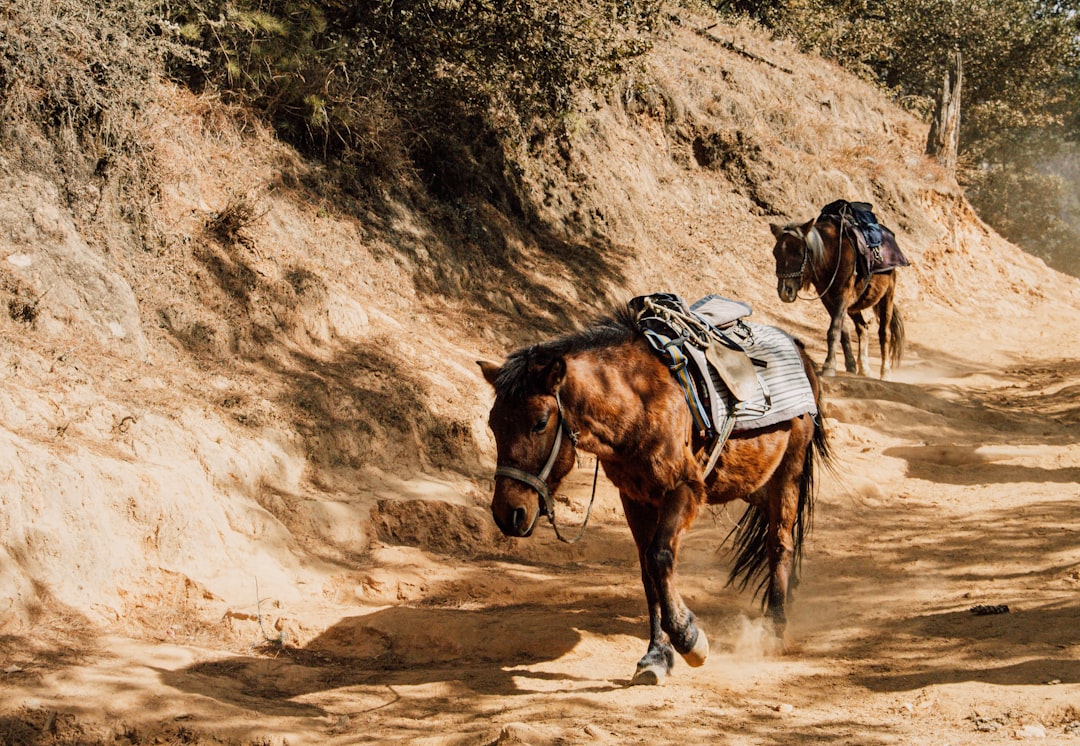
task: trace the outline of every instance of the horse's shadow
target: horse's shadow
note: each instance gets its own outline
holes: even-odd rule
[[[582,639],[582,631],[610,634],[640,635],[641,626],[632,619],[640,611],[632,599],[610,599],[626,608],[613,609],[610,602],[586,609],[576,603],[557,605],[520,605],[474,609],[403,606],[390,607],[372,613],[343,618],[302,647],[263,647],[257,654],[200,662],[176,671],[159,670],[163,684],[269,714],[300,716],[325,714],[320,706],[306,700],[309,695],[350,687],[377,688],[383,700],[398,687],[434,686],[432,696],[487,695],[510,696],[535,692],[528,682],[565,681],[577,692],[609,691],[622,688],[629,682],[579,677],[555,670],[536,670],[536,664],[548,664],[571,652]],[[385,701],[372,705],[369,710],[392,703]]]
[[[1014,609],[1004,615],[974,616],[968,611],[948,611],[915,616],[899,624],[895,637],[898,641],[937,639],[944,641],[932,658],[912,656],[902,643],[894,650],[892,671],[864,673],[856,679],[871,691],[890,692],[914,691],[930,686],[976,681],[1001,686],[1025,686],[1053,684],[1074,685],[1080,683],[1080,662],[1062,651],[1080,643],[1080,607],[1066,604],[1047,604],[1029,609]],[[1018,661],[1014,651],[1021,645],[1055,652],[1050,654],[1033,655]],[[943,658],[947,660],[946,664],[935,662]]]
[[[1080,482],[1080,468],[1071,467],[1049,468],[1034,466],[992,463],[997,460],[1004,460],[1014,457],[1010,453],[998,454],[980,452],[980,445],[930,445],[890,447],[882,451],[882,455],[904,459],[908,462],[907,477],[942,483],[962,485],[976,485],[1031,482],[1072,484]]]

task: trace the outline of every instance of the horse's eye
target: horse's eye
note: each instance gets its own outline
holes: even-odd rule
[[[535,433],[538,433],[544,431],[548,424],[549,420],[549,416],[545,415],[542,419],[538,420],[531,430]]]

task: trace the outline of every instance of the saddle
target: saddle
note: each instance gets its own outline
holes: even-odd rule
[[[679,382],[693,417],[698,435],[712,443],[704,473],[711,472],[722,446],[733,429],[737,415],[752,416],[765,413],[771,405],[768,387],[756,369],[767,367],[765,362],[750,357],[739,342],[739,335],[732,333],[740,326],[748,334],[742,319],[753,312],[748,304],[710,294],[690,306],[680,296],[670,293],[657,293],[632,298],[628,305],[645,337]]]
[[[854,237],[857,248],[856,257],[856,270],[858,278],[865,279],[874,274],[887,273],[900,266],[908,266],[909,262],[899,249],[893,231],[879,224],[870,204],[865,202],[848,202],[844,200],[836,200],[822,208],[818,219],[832,221],[843,231],[848,229]]]

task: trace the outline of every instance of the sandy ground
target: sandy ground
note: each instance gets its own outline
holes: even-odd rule
[[[178,93],[151,132],[165,168],[161,221],[172,238],[158,253],[116,250],[107,257],[82,241],[56,192],[23,177],[6,181],[0,204],[14,226],[0,241],[18,297],[43,302],[36,326],[0,320],[0,679],[0,744],[588,744],[993,744],[1024,740],[1080,745],[1080,286],[994,237],[922,153],[924,126],[834,68],[748,30],[724,29],[725,38],[798,70],[791,76],[694,33],[687,25],[661,51],[652,80],[667,108],[600,110],[575,129],[574,157],[564,164],[554,143],[526,175],[547,224],[611,236],[599,249],[525,236],[508,223],[491,237],[447,238],[401,207],[359,220],[289,197],[280,173],[304,173],[279,145],[227,119],[210,101]],[[663,290],[674,276],[689,299],[718,291],[753,303],[757,321],[784,323],[823,361],[824,313],[818,303],[784,307],[775,297],[767,224],[784,212],[801,218],[838,196],[872,195],[914,259],[900,281],[909,352],[890,382],[842,376],[827,381],[827,418],[839,471],[823,477],[783,655],[765,634],[756,600],[724,587],[729,567],[722,545],[738,509],[703,513],[680,556],[680,589],[711,639],[712,657],[698,670],[680,663],[661,687],[628,687],[648,633],[634,546],[610,486],[601,478],[592,520],[580,544],[561,545],[546,525],[527,541],[500,538],[487,512],[494,453],[483,422],[489,390],[472,363],[553,327],[596,297]],[[243,240],[225,246],[205,237],[204,222],[246,190],[266,195]],[[573,533],[588,500],[593,465],[585,459],[559,497],[558,519]],[[499,272],[482,256],[506,257]]]
[[[170,639],[100,638],[94,650],[1,660],[0,696],[11,711],[0,723],[0,743],[370,743],[475,744],[506,743],[710,743],[991,744],[1031,738],[1050,743],[1080,743],[1080,442],[1080,363],[1064,349],[1044,348],[1037,357],[988,347],[978,330],[913,322],[907,362],[889,383],[843,375],[827,381],[828,420],[839,473],[823,477],[785,655],[779,653],[763,630],[756,602],[723,586],[728,563],[720,547],[735,514],[731,508],[702,515],[679,560],[681,590],[711,637],[713,655],[700,670],[681,663],[662,687],[629,687],[629,678],[646,646],[646,620],[633,547],[611,487],[602,478],[592,520],[580,544],[559,544],[548,527],[496,554],[376,543],[366,581],[401,601],[368,607],[327,603],[288,610],[299,637],[282,645],[278,631],[252,626],[251,645],[178,644]],[[567,528],[580,521],[593,474],[587,461],[572,476],[557,509]],[[976,614],[979,606],[1007,607],[1007,613]],[[425,543],[447,549],[436,536]]]

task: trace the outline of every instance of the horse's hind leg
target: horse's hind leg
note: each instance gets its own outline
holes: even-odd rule
[[[621,494],[624,512],[637,546],[642,578],[649,610],[650,640],[647,652],[638,662],[632,684],[661,684],[674,665],[674,652],[667,634],[662,630],[662,615],[658,588],[649,573],[645,552],[655,533],[658,520],[657,510],[651,506],[631,501]]]
[[[801,503],[808,485],[804,485],[806,459],[812,458],[809,447],[814,428],[811,423],[808,431],[804,433],[805,428],[793,427],[786,454],[765,487],[768,501],[769,523],[766,541],[769,564],[769,579],[766,602],[767,613],[773,623],[778,637],[782,640],[787,620],[787,607],[791,599],[791,593],[797,583],[795,573],[796,541],[801,540],[802,524],[808,517],[803,514],[808,507]]]
[[[894,290],[890,287],[876,306],[876,311],[878,319],[878,333],[881,356],[881,380],[887,380],[891,371],[891,363],[893,356],[890,350],[889,332],[892,327],[894,310],[893,304]],[[894,338],[891,342],[893,346],[898,344],[898,340]]]

